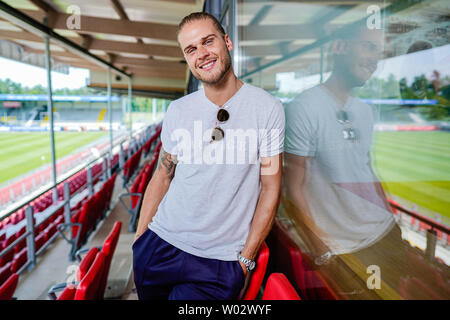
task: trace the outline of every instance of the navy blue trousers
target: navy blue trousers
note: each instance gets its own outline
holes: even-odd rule
[[[245,281],[243,270],[238,260],[234,261],[225,261],[200,257],[189,254],[173,246],[159,237],[155,232],[148,230],[138,238],[133,245],[133,262],[134,278],[139,300],[159,299],[180,300],[222,300],[237,299]]]

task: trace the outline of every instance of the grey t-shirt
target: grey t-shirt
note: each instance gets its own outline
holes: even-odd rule
[[[316,86],[297,96],[286,108],[286,129],[285,152],[300,156],[307,157],[303,195],[307,202],[313,220],[323,236],[323,240],[334,253],[341,254],[354,252],[372,244],[390,230],[394,222],[392,215],[385,207],[383,200],[376,191],[376,179],[371,169],[370,154],[374,122],[373,110],[367,104],[356,98],[350,96],[344,107],[348,114],[353,127],[357,132],[359,138],[356,142],[343,139],[343,125],[338,122],[336,113],[339,108],[330,92],[321,86]]]
[[[283,107],[279,101],[263,90],[245,83],[223,106],[230,114],[229,120],[218,125],[226,132],[223,140],[211,142],[211,133],[216,124],[217,115],[219,108],[206,97],[203,89],[172,102],[165,116],[161,134],[162,146],[165,151],[176,156],[178,161],[173,179],[167,193],[160,204],[149,228],[163,239],[181,250],[197,256],[228,261],[237,260],[237,255],[245,245],[260,192],[260,158],[278,155],[283,151],[285,118]]]

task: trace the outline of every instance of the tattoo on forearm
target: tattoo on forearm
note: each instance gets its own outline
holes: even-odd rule
[[[168,153],[163,150],[161,150],[157,169],[159,170],[163,169],[163,166],[165,168],[166,172],[170,177],[174,176],[175,167],[177,162],[175,157],[172,157],[172,155]]]

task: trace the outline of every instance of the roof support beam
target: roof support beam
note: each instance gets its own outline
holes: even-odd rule
[[[139,37],[176,42],[176,26],[171,25],[147,22],[121,20],[88,16],[80,15],[80,28],[77,32],[88,33],[99,33],[121,35],[135,37]],[[53,29],[72,30],[67,26],[66,22],[70,17],[71,15],[64,13],[57,13],[48,16],[48,26]],[[26,14],[38,20],[43,18],[42,12],[31,10],[22,10]]]
[[[169,57],[184,59],[183,55],[179,47],[149,44],[130,43],[121,41],[103,40],[90,37],[90,42],[87,49],[91,50],[100,50],[108,52],[124,53],[145,54],[155,56]],[[19,40],[42,42],[42,38],[31,33],[12,31],[0,30],[0,38],[4,39]],[[79,37],[66,37],[73,42],[83,47],[83,40]]]
[[[49,27],[37,21],[5,3],[0,1],[0,16],[28,31],[43,37],[47,36],[53,41],[60,46],[79,55],[90,62],[94,63],[106,68],[111,67],[113,72],[129,77],[130,75],[100,58],[92,54],[88,51],[77,44],[56,33]]]

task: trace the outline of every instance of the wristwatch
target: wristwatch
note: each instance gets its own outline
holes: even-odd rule
[[[319,266],[328,264],[328,263],[330,260],[334,255],[331,251],[329,251],[324,254],[318,257],[314,260],[314,263]]]
[[[241,261],[246,267],[248,271],[252,271],[255,267],[256,266],[256,262],[253,260],[248,259],[244,257],[239,253],[238,256],[239,261]]]

